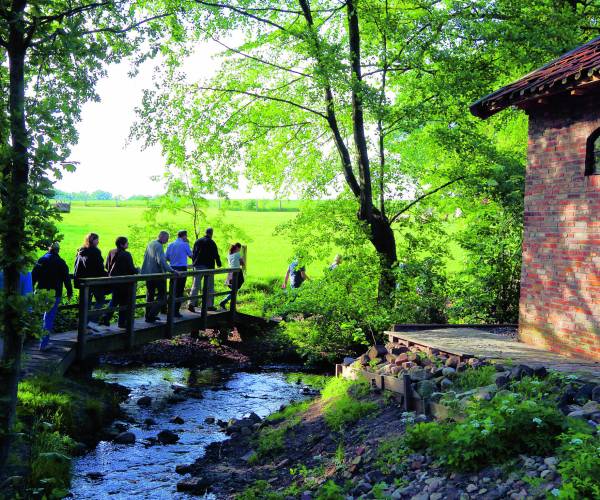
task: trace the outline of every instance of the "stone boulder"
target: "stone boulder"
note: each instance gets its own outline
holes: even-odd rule
[[[520,380],[526,376],[532,377],[535,371],[530,367],[526,365],[521,364],[513,367],[510,371],[510,380]]]
[[[424,399],[429,398],[437,390],[436,385],[433,381],[429,380],[422,380],[416,384],[416,392]]]
[[[373,345],[368,351],[366,354],[369,360],[379,360],[383,359],[388,352],[384,345]]]
[[[185,421],[182,417],[178,416],[174,416],[174,417],[170,419],[170,423],[181,425],[185,423]]]
[[[162,444],[175,444],[178,440],[179,442],[179,436],[175,433],[173,431],[167,430],[163,430],[158,433],[157,437],[158,441]]]
[[[123,432],[119,434],[114,438],[114,442],[118,444],[134,444],[136,440],[136,439],[135,435],[131,432]]]
[[[137,405],[145,407],[151,406],[152,402],[152,398],[149,396],[143,396],[137,400]]]

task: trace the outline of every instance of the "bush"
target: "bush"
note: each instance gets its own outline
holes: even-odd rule
[[[61,488],[68,487],[70,483],[70,472],[71,462],[70,458],[63,454],[55,452],[49,452],[47,453],[42,453],[32,462],[31,479],[34,484],[38,484],[42,481],[52,479],[53,487]]]
[[[560,461],[557,468],[562,478],[562,486],[558,497],[573,500],[583,498],[600,499],[600,437],[582,433],[568,433],[561,436],[561,446],[559,450]]]
[[[455,385],[457,389],[465,391],[489,385],[494,382],[493,376],[496,372],[494,366],[490,365],[467,370],[458,373],[455,381]]]
[[[501,463],[522,453],[548,454],[553,451],[557,443],[557,439],[566,426],[566,419],[556,407],[538,401],[524,400],[517,394],[510,393],[503,396],[498,395],[489,402],[471,402],[466,408],[464,421],[448,423],[434,423],[419,424],[406,430],[406,444],[414,450],[430,449],[433,454],[444,461],[452,470],[465,471],[477,470],[490,464]]]

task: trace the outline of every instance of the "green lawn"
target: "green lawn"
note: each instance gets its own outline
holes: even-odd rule
[[[283,236],[275,234],[275,227],[292,219],[296,214],[289,212],[261,211],[226,211],[224,218],[224,224],[233,224],[243,230],[252,241],[245,241],[234,232],[231,239],[240,241],[248,246],[248,279],[283,278],[293,252],[290,244]],[[71,267],[76,253],[88,231],[100,234],[100,248],[105,256],[112,247],[117,236],[123,235],[131,238],[130,225],[144,225],[143,216],[146,208],[142,206],[131,206],[117,207],[108,205],[102,206],[86,206],[82,203],[72,204],[71,212],[63,215],[63,221],[59,223],[59,228],[64,237],[61,246],[61,254]],[[186,228],[190,233],[190,239],[193,240],[193,232],[187,216],[183,214],[165,214],[159,220],[168,228]],[[129,241],[136,265],[141,265],[143,249],[152,236],[148,235],[145,241]],[[225,240],[217,224],[214,224],[215,240],[219,246],[222,258],[226,256],[230,241]],[[317,264],[313,263],[309,270],[312,275],[320,275],[327,262]],[[207,215],[210,220],[218,215],[217,208],[208,208]]]

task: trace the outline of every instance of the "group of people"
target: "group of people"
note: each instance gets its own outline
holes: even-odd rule
[[[151,241],[146,248],[142,265],[140,269],[135,266],[132,255],[128,250],[129,243],[127,237],[121,236],[116,239],[115,246],[104,261],[99,246],[99,234],[90,233],[85,237],[83,245],[77,252],[73,272],[75,287],[79,287],[81,279],[133,275],[140,273],[146,275],[172,273],[176,274],[175,283],[176,306],[173,316],[182,317],[180,310],[186,284],[189,258],[195,270],[207,270],[222,266],[218,248],[213,239],[213,228],[207,228],[204,236],[196,240],[191,249],[186,230],[179,231],[176,240],[169,244],[165,253],[164,246],[170,238],[168,231],[161,231],[156,240]],[[47,333],[41,340],[40,349],[49,348],[49,335],[53,332],[55,317],[65,289],[69,300],[74,292],[68,266],[59,254],[61,246],[56,242],[48,247],[48,252],[38,260],[32,272],[32,282],[35,289],[54,292],[54,301],[52,307],[44,313],[43,326]],[[106,295],[112,295],[107,309],[119,308],[118,328],[127,328],[131,310],[122,307],[127,304],[131,293],[131,284],[116,284],[109,287],[98,285],[89,287],[90,299],[98,310],[106,304]],[[160,323],[159,314],[166,309],[166,280],[162,277],[147,280],[145,322]],[[214,275],[194,275],[188,310],[196,313],[199,294],[202,290],[202,279],[206,280],[208,291],[207,310],[214,310]],[[241,255],[242,244],[236,243],[229,248],[228,261],[229,268],[241,269],[245,263]],[[218,305],[224,309],[232,296],[234,283],[240,288],[245,280],[240,269],[237,280],[230,271],[225,282],[232,290]],[[99,325],[109,325],[113,314],[111,310],[102,315],[98,321]]]

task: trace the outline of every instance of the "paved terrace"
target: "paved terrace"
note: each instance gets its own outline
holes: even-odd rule
[[[547,351],[540,348],[528,345],[510,337],[486,331],[485,327],[476,328],[470,327],[447,327],[431,329],[412,328],[399,325],[394,329],[403,331],[387,331],[389,342],[396,343],[421,346],[426,349],[433,349],[467,358],[474,357],[496,360],[510,360],[516,364],[525,364],[532,367],[544,366],[549,369],[575,375],[582,379],[600,383],[600,363],[587,360],[569,357]]]

